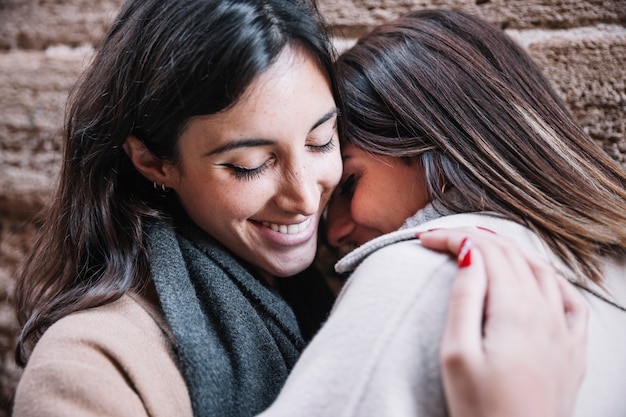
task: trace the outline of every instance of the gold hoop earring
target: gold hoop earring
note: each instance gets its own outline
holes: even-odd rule
[[[445,182],[441,188],[441,193],[444,194],[447,186],[447,182],[446,184]]]

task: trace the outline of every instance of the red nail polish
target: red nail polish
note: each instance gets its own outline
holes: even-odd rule
[[[476,226],[476,228],[477,228],[484,231],[494,234],[498,234],[496,232],[487,228],[482,227],[480,226]]]
[[[471,265],[471,253],[472,243],[468,238],[464,238],[462,242],[461,247],[457,256],[457,263],[460,268],[464,268]]]
[[[419,238],[421,234],[430,232],[438,230],[442,230],[442,228],[432,228],[434,229],[429,229],[425,231],[421,232],[416,232],[415,236],[418,238]]]

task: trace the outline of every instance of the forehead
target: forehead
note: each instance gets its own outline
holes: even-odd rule
[[[342,159],[345,164],[366,163],[371,160],[379,159],[380,155],[374,155],[364,150],[353,144],[348,142],[344,142],[341,146],[341,151]]]
[[[341,152],[344,168],[344,175],[354,173],[379,182],[391,181],[393,183],[400,182],[406,179],[405,174],[409,174],[408,177],[413,178],[412,173],[415,168],[413,165],[405,163],[402,159],[386,155],[376,154],[366,151],[351,143],[342,144]]]
[[[329,102],[334,102],[328,79],[317,63],[309,54],[298,48],[287,47],[272,65],[255,78],[235,105],[216,115],[217,119],[237,118],[244,112],[246,117],[238,120],[239,124],[243,124],[256,116],[269,116],[287,112],[291,113],[307,111],[313,113],[318,105],[327,106]],[[301,106],[306,102],[307,106]]]
[[[188,124],[186,133],[192,132],[214,142],[214,146],[220,146],[225,141],[241,139],[257,139],[278,140],[306,136],[320,118],[336,107],[329,80],[316,61],[300,48],[287,47],[279,56],[277,60],[253,81],[235,105],[219,113],[195,118]]]

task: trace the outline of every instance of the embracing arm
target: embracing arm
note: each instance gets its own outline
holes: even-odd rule
[[[586,327],[586,310],[575,292],[563,282],[557,281],[552,269],[527,255],[498,236],[478,236],[470,253],[471,265],[459,270],[447,255],[426,249],[416,240],[401,242],[379,249],[366,258],[354,272],[340,296],[331,316],[300,358],[277,400],[263,416],[307,415],[316,416],[446,416],[445,401],[453,417],[511,417],[515,416],[564,417],[570,414],[584,368],[584,343]],[[457,253],[466,234],[447,239],[437,232],[421,236],[423,245]],[[487,245],[498,244],[497,251]]]

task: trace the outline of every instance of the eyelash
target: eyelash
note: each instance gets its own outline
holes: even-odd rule
[[[353,196],[356,183],[356,178],[354,174],[350,174],[344,181],[343,180],[339,186],[339,195],[346,198],[350,198]]]
[[[333,134],[328,142],[320,146],[309,146],[319,152],[326,153],[330,152],[331,151],[335,148],[334,133]]]
[[[260,166],[255,168],[250,169],[235,165],[231,164],[223,164],[227,167],[232,171],[234,175],[237,180],[244,180],[248,181],[253,180],[257,178],[265,171],[268,166],[267,162]]]
[[[249,181],[253,180],[257,178],[266,170],[268,166],[268,161],[260,166],[252,169],[246,168],[232,164],[222,164],[231,170],[237,180],[242,180]],[[333,134],[328,142],[320,146],[309,146],[318,152],[327,153],[331,151],[335,148],[334,133]]]

